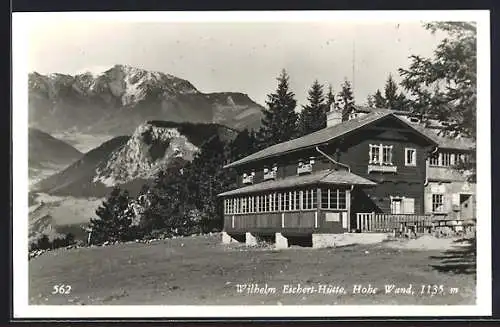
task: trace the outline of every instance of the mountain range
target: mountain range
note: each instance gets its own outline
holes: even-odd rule
[[[130,135],[138,126],[146,121],[157,120],[176,122],[207,123],[221,124],[235,129],[257,128],[260,123],[263,107],[253,101],[246,94],[234,92],[206,93],[201,92],[188,81],[166,73],[149,71],[125,65],[116,65],[99,74],[86,73],[77,75],[55,74],[44,75],[34,72],[29,74],[28,85],[29,125],[49,133],[71,132],[89,134],[108,134],[113,136]]]
[[[53,137],[49,134],[34,128],[29,128],[28,133],[28,143],[29,147],[28,152],[28,158],[29,176],[30,180],[35,181],[54,173],[69,165],[83,156],[83,153],[82,153],[72,146],[63,141]]]
[[[134,194],[138,192],[142,185],[152,180],[158,171],[176,167],[182,167],[186,162],[191,161],[203,143],[217,135],[223,140],[231,140],[236,137],[237,131],[218,124],[204,124],[182,123],[159,121],[150,121],[138,126],[131,136],[122,136],[116,137],[104,143],[100,146],[86,153],[79,159],[65,169],[41,181],[33,186],[32,191],[57,195],[65,195],[79,197],[102,197],[108,194],[111,188],[118,185]]]

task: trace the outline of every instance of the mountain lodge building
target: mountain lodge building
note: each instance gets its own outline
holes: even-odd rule
[[[465,141],[442,137],[432,131],[404,113],[391,110],[361,108],[352,112],[347,121],[342,121],[342,112],[331,109],[327,117],[327,127],[307,135],[266,148],[225,166],[236,170],[239,176],[237,188],[220,194],[224,203],[224,220],[223,243],[243,239],[250,245],[260,237],[274,237],[277,247],[287,247],[290,240],[297,238],[310,238],[313,247],[331,246],[339,234],[356,231],[361,232],[381,230],[396,226],[401,222],[421,222],[471,219],[475,218],[475,186],[466,182],[462,174],[454,169],[455,162],[466,159],[472,144]]]

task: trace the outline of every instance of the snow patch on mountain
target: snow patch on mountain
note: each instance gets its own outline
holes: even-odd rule
[[[192,161],[199,149],[175,128],[168,128],[155,126],[149,123],[144,123],[137,128],[132,136],[124,146],[119,150],[113,153],[105,165],[97,168],[93,183],[100,182],[109,187],[128,182],[137,179],[150,179],[161,170],[165,168],[174,158],[181,158],[187,161]]]

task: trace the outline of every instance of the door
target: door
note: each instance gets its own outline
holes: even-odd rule
[[[460,194],[460,218],[464,220],[468,220],[474,218],[473,198],[473,194]]]
[[[394,214],[401,214],[402,212],[402,199],[400,198],[392,198],[391,201],[391,213]]]

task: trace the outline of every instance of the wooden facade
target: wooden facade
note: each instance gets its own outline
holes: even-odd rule
[[[234,167],[238,173],[238,188],[242,192],[228,196],[222,195],[224,199],[224,230],[231,234],[244,234],[242,233],[297,235],[320,233],[341,233],[359,228],[358,213],[369,213],[419,216],[426,214],[426,191],[428,168],[428,160],[437,143],[392,114],[372,123],[358,126],[339,136],[314,145],[245,162]],[[303,192],[305,186],[298,184],[285,189],[274,189],[271,182],[264,178],[266,172],[275,171],[272,180],[284,180],[298,176],[299,163],[312,165],[310,174],[325,171],[345,170],[351,175],[375,183],[371,187],[346,180],[337,182],[329,180],[327,184],[319,182],[306,186],[315,190],[314,207],[303,206],[302,196],[298,207],[283,207],[285,199],[280,195],[289,192]],[[338,189],[342,190],[346,193],[345,202],[341,207],[331,208],[324,204],[327,192]],[[255,200],[249,199],[262,196],[277,196],[278,204],[269,210],[259,210]],[[259,184],[271,186],[264,191],[245,193],[246,186]],[[232,202],[241,201],[245,198],[249,201],[245,206],[251,205],[253,209],[234,210]]]

